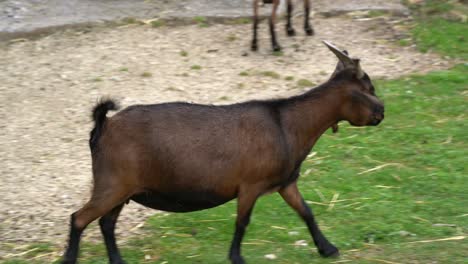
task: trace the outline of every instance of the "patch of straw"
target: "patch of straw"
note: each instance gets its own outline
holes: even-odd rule
[[[353,260],[337,260],[339,261],[330,262],[333,263],[343,263],[350,262]]]
[[[329,204],[329,208],[328,206],[327,211],[329,211],[333,210],[335,204],[339,196],[339,193],[335,193],[332,198],[332,199]]]
[[[277,226],[271,226],[271,228],[285,230],[286,230],[288,229],[283,227]]]
[[[321,200],[322,202],[327,203],[327,201],[323,194],[322,194],[320,190],[316,189],[313,190],[317,193],[317,194]]]
[[[394,264],[399,264],[401,263],[389,261],[381,259],[369,258],[364,258],[362,259],[369,260],[381,263]]]
[[[312,201],[306,200],[306,203],[309,204],[314,204],[319,205],[326,206],[330,205],[328,203],[324,203]]]
[[[428,220],[417,216],[411,216],[411,218],[416,219],[421,221],[430,223],[431,221]]]
[[[401,164],[397,163],[385,163],[387,164],[383,164],[367,170],[363,171],[357,174],[360,175],[365,174],[371,172],[378,170],[379,170],[388,166],[399,166],[400,168]]]
[[[20,253],[14,254],[8,254],[4,257],[6,258],[10,258],[22,256],[40,249],[38,248],[33,248],[31,249]]]
[[[407,242],[408,244],[419,243],[426,243],[437,242],[450,241],[459,240],[463,240],[467,237],[465,236],[454,236],[456,237],[442,238],[443,239],[426,240],[417,241]]]
[[[215,219],[211,220],[207,219],[209,220],[204,220],[192,221],[195,222],[212,222],[227,221],[231,219]]]
[[[397,189],[401,187],[392,186],[380,185],[376,185],[373,187],[380,188],[391,189],[395,189],[395,188]]]
[[[361,204],[361,202],[356,202],[342,206],[344,208],[349,207],[355,205]]]

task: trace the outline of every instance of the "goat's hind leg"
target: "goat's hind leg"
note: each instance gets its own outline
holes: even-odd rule
[[[294,29],[292,26],[292,21],[291,23],[292,18],[293,6],[292,0],[288,0],[287,3],[287,20],[286,31],[288,36],[295,36],[295,34],[296,34]]]
[[[63,258],[62,263],[73,264],[77,261],[80,240],[82,233],[89,223],[100,217],[105,215],[117,206],[124,203],[128,199],[128,195],[126,193],[114,190],[110,191],[104,192],[99,192],[99,195],[96,195],[96,190],[93,194],[93,196],[89,202],[81,209],[71,215],[70,232],[69,237],[68,246]]]
[[[100,228],[103,235],[107,250],[110,263],[115,264],[121,264],[126,263],[122,259],[118,248],[116,244],[115,235],[115,228],[118,217],[124,205],[125,204],[121,204],[114,208],[110,212],[103,216],[99,220]]]
[[[319,228],[310,209],[303,199],[297,187],[296,182],[295,182],[280,190],[279,192],[282,197],[302,218],[306,223],[315,244],[321,256],[326,257],[331,257],[338,256],[339,252],[337,248],[328,241],[322,233]]]
[[[276,15],[279,4],[279,0],[274,0],[273,3],[273,7],[271,16],[269,20],[269,24],[271,39],[273,51],[278,52],[276,51],[281,51],[281,47],[278,43],[277,41],[275,28],[276,20]]]
[[[253,21],[253,37],[251,45],[251,50],[253,51],[257,51],[258,49],[258,41],[257,37],[258,33],[257,34],[259,20],[258,15],[258,0],[254,0],[253,3],[254,14]]]
[[[310,12],[310,0],[304,0],[304,12],[305,10],[304,19],[304,29],[307,35],[310,36],[314,35],[314,31],[311,25],[309,20]]]

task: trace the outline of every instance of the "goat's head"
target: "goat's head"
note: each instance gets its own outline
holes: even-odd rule
[[[347,51],[341,51],[333,45],[324,41],[325,45],[338,57],[339,61],[331,80],[339,83],[339,94],[344,97],[344,103],[340,110],[340,119],[348,121],[351,125],[358,126],[376,126],[384,119],[384,105],[375,94],[375,89],[368,75],[364,72],[360,66],[360,61],[361,60],[349,57]]]

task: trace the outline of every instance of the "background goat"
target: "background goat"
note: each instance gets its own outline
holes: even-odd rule
[[[281,47],[278,43],[276,37],[275,25],[276,23],[276,15],[280,0],[263,0],[263,3],[268,4],[273,3],[272,13],[269,19],[269,25],[272,45],[273,51],[280,51]],[[258,4],[259,0],[254,0],[253,7],[254,11],[253,26],[253,38],[251,46],[251,50],[254,51],[258,50],[257,32],[259,20],[258,15]],[[315,33],[309,21],[310,9],[310,0],[304,0],[304,30],[308,36],[312,36]],[[287,0],[287,20],[286,31],[288,36],[295,36],[295,31],[293,27],[292,28],[291,18],[293,10],[293,5],[292,0]]]
[[[155,209],[173,212],[187,212],[215,207],[236,198],[238,203],[234,237],[230,248],[229,257],[232,263],[243,263],[240,246],[256,200],[265,193],[278,192],[283,198],[305,221],[320,254],[325,257],[337,255],[339,250],[329,242],[321,232],[310,209],[304,201],[297,187],[301,164],[315,143],[326,130],[340,121],[345,120],[356,126],[378,125],[383,119],[384,106],[376,96],[370,78],[361,70],[358,59],[352,59],[331,44],[326,43],[340,60],[331,78],[325,83],[301,95],[277,100],[254,101],[222,106],[214,106],[183,103],[171,103],[131,106],[110,118],[106,118],[106,113],[117,108],[115,103],[110,100],[99,103],[94,109],[95,128],[91,131],[90,143],[94,183],[93,195],[87,204],[71,216],[70,238],[62,263],[75,263],[77,259],[81,234],[88,224],[100,217],[99,222],[111,263],[123,263],[115,241],[114,231],[117,218],[125,203],[131,200]]]

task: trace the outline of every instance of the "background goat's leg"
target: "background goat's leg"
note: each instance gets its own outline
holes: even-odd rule
[[[257,51],[258,49],[257,32],[259,19],[258,16],[258,0],[255,0],[253,3],[254,14],[253,21],[253,37],[251,46],[251,50],[253,51]]]
[[[244,264],[245,262],[242,257],[240,248],[242,239],[245,233],[245,231],[250,221],[250,217],[256,200],[258,196],[256,193],[254,196],[253,192],[244,192],[239,194],[238,199],[236,224],[234,237],[232,241],[230,250],[229,254],[229,258],[233,264]]]
[[[310,232],[314,242],[320,254],[325,257],[335,256],[339,254],[338,249],[329,242],[321,232],[318,226],[310,209],[303,199],[297,187],[296,182],[295,182],[280,190],[279,192],[282,197],[302,218],[306,223]]]
[[[275,29],[276,19],[276,15],[279,4],[279,0],[274,0],[273,5],[272,13],[269,20],[270,33],[271,37],[273,51],[281,51],[281,47],[280,46],[277,42]]]
[[[122,192],[115,191],[109,192],[100,192],[100,196],[96,196],[94,192],[91,200],[82,208],[71,215],[70,235],[67,249],[64,255],[63,263],[76,263],[78,255],[80,239],[83,231],[89,223],[106,214],[120,204],[124,203],[128,199],[127,195]]]
[[[110,263],[115,264],[119,263],[124,263],[120,255],[120,253],[116,244],[115,235],[115,228],[118,217],[124,205],[125,204],[121,204],[114,208],[112,211],[100,218],[99,222],[101,231],[103,235],[107,250]]]
[[[288,36],[293,36],[295,35],[295,31],[292,25],[291,19],[293,10],[293,5],[292,0],[288,0],[287,3],[287,20],[286,31]]]
[[[310,36],[314,35],[314,31],[311,25],[310,24],[309,18],[310,14],[310,0],[304,0],[304,12],[305,10],[304,19],[304,29],[307,35]]]

